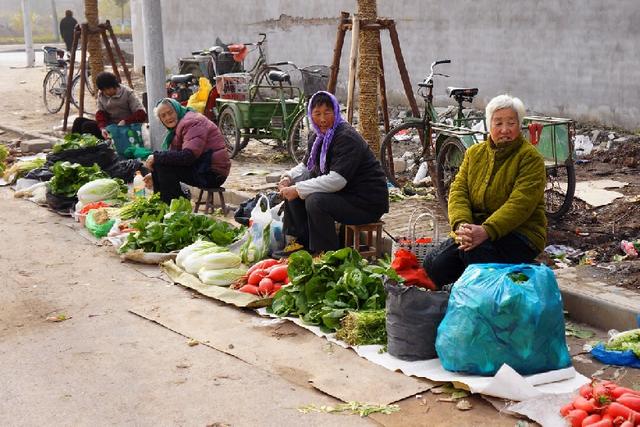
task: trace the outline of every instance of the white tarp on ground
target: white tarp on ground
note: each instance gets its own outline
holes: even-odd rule
[[[612,180],[595,180],[591,181],[576,182],[575,197],[586,202],[588,204],[593,207],[598,207],[608,205],[618,198],[624,197],[624,194],[615,191],[607,190],[607,188],[621,188],[627,186],[629,183]]]

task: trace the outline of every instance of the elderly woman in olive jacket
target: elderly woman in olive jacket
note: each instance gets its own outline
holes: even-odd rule
[[[530,263],[545,248],[547,223],[544,208],[544,194],[546,175],[543,157],[538,152],[521,134],[520,130],[525,109],[521,101],[508,95],[501,95],[492,99],[486,107],[486,114],[490,135],[487,140],[468,148],[461,166],[450,189],[448,205],[448,212],[452,238],[445,241],[439,250],[426,258],[424,264],[425,270],[439,287],[455,282],[470,263]]]

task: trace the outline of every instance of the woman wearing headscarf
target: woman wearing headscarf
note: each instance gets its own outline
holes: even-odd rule
[[[314,131],[310,136],[307,152],[302,162],[283,175],[277,187],[285,200],[284,221],[284,232],[288,235],[295,236],[297,241],[313,253],[337,249],[341,246],[336,233],[335,223],[358,225],[377,221],[389,209],[388,192],[386,178],[381,166],[366,142],[351,125],[341,118],[338,101],[331,93],[321,91],[314,94],[309,102],[308,117]]]
[[[520,99],[506,95],[499,95],[492,99],[486,106],[486,119],[489,126],[489,136],[486,141],[472,146],[466,152],[460,168],[451,186],[448,201],[448,216],[452,231],[451,238],[442,243],[442,247],[425,258],[424,268],[439,288],[452,283],[458,279],[469,264],[484,263],[532,263],[545,246],[547,222],[544,207],[544,193],[546,178],[544,159],[534,146],[521,135],[521,128],[525,107]]]
[[[163,144],[164,151],[156,151],[148,157],[145,165],[151,172],[153,183],[154,191],[159,192],[162,200],[168,203],[175,198],[186,196],[180,187],[180,182],[202,188],[211,188],[218,187],[224,183],[229,173],[231,165],[223,136],[216,125],[203,115],[183,106],[173,99],[165,98],[159,102],[153,112],[167,129]]]

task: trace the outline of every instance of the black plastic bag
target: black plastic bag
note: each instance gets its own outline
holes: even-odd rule
[[[53,176],[53,172],[47,167],[40,167],[42,168],[37,168],[30,171],[26,174],[24,178],[29,179],[37,180],[42,182],[50,180]]]
[[[259,192],[256,196],[241,203],[237,209],[234,214],[234,219],[240,224],[247,226],[249,225],[249,221],[251,216],[251,212],[256,205],[258,201],[264,195],[268,200],[271,207],[278,205],[282,200],[282,199],[279,193],[274,191],[270,191],[265,194]],[[264,206],[262,207],[265,209],[268,207]]]
[[[73,197],[59,196],[54,194],[47,188],[46,196],[46,200],[49,207],[54,210],[60,212],[65,213],[69,213],[69,211],[73,210],[78,200],[77,197]]]
[[[47,161],[44,167],[50,167],[57,162],[62,161],[68,161],[71,163],[77,163],[83,166],[88,167],[92,166],[94,163],[99,165],[100,168],[104,170],[108,168],[118,160],[117,154],[109,143],[99,143],[99,145],[76,149],[65,150],[55,154],[51,152],[47,157]]]
[[[411,361],[432,359],[437,357],[435,344],[438,327],[446,312],[449,297],[449,293],[444,291],[428,291],[423,288],[399,284],[388,278],[385,282],[385,290],[387,291],[386,308],[387,350],[389,354],[399,359]]]
[[[110,177],[115,178],[119,178],[123,180],[127,183],[133,182],[136,170],[141,170],[143,164],[140,160],[134,159],[128,159],[126,160],[118,160],[113,163],[109,166],[103,169]]]

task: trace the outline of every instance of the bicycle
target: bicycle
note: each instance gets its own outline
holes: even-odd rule
[[[48,71],[43,81],[43,98],[46,110],[53,114],[58,112],[62,108],[66,95],[68,67],[68,60],[64,58],[65,54],[64,50],[49,46],[44,46],[44,63]],[[79,108],[79,97],[81,77],[78,71],[72,80],[71,103],[77,108]],[[87,69],[86,80],[86,88],[91,95],[95,97],[96,91]],[[84,111],[88,114],[92,114],[96,111],[88,111],[86,102]]]
[[[439,65],[451,63],[450,59],[431,63],[430,73],[418,86],[418,93],[425,101],[424,113],[419,117],[411,117],[392,129],[385,137],[381,145],[380,154],[381,163],[390,182],[397,187],[402,187],[408,184],[418,185],[426,179],[427,171],[436,190],[439,201],[446,213],[449,188],[462,162],[466,149],[475,144],[485,140],[487,135],[484,116],[464,112],[463,102],[471,103],[478,92],[478,88],[447,88],[448,95],[456,100],[457,106],[438,116],[433,101],[434,76],[450,77],[445,74],[435,72],[434,68]],[[573,167],[573,146],[572,137],[573,121],[567,119],[533,116],[524,117],[523,133],[530,138],[530,126],[540,126],[541,130],[537,147],[545,159],[547,175],[547,185],[545,189],[545,209],[549,217],[556,219],[561,217],[570,209],[575,189],[575,171]]]

